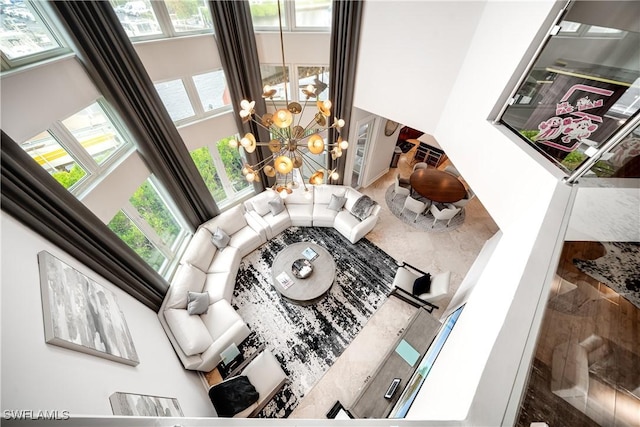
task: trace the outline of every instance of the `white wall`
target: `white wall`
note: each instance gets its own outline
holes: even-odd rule
[[[64,119],[85,108],[97,99],[100,95],[96,88],[86,74],[83,67],[73,55],[64,58],[31,66],[20,70],[2,74],[1,85],[2,105],[1,114],[2,130],[19,143],[24,142],[50,127],[54,121]]]
[[[197,36],[172,38],[135,43],[134,46],[152,81],[156,82],[200,74],[222,68],[213,34],[206,34]]]
[[[0,217],[2,231],[2,304],[1,362],[2,378],[2,409],[67,410],[73,415],[112,415],[108,396],[117,391],[172,397],[177,398],[185,416],[215,416],[204,386],[197,374],[184,369],[158,321],[157,314],[76,261],[68,255],[3,212]],[[135,367],[59,347],[45,343],[37,254],[43,249],[77,269],[116,294],[118,303],[126,318],[140,361]]]
[[[356,81],[355,106],[428,133],[433,133],[440,118],[441,111],[455,83],[479,17],[484,7],[484,1],[367,1],[364,8]]]

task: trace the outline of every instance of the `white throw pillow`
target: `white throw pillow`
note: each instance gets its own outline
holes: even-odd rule
[[[273,216],[277,216],[279,214],[284,210],[284,201],[279,197],[277,197],[267,203]]]
[[[223,230],[219,227],[218,227],[212,236],[212,242],[217,248],[221,250],[223,249],[229,244],[230,240],[230,236]]]
[[[188,292],[187,303],[187,312],[191,315],[198,315],[207,313],[209,306],[210,299],[208,292],[199,293],[195,292]]]
[[[332,193],[330,201],[327,207],[327,209],[333,210],[336,211],[340,211],[344,206],[347,200],[346,197],[337,196],[333,194]]]

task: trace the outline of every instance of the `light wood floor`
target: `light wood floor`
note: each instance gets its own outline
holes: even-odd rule
[[[627,300],[600,282],[577,269],[573,263],[573,259],[595,259],[605,254],[603,246],[596,242],[565,242],[553,289],[549,297],[549,301],[538,342],[535,358],[535,366],[521,414],[519,425],[527,426],[533,421],[545,421],[550,425],[560,425],[570,419],[583,425],[591,425],[594,418],[600,425],[640,425],[640,399],[635,398],[631,393],[640,394],[640,310]],[[598,373],[603,380],[590,383],[590,395],[597,394],[588,400],[588,407],[584,410],[591,415],[591,419],[577,414],[575,408],[551,393],[551,368],[554,348],[566,342],[581,343],[590,336],[598,336],[608,340],[610,349],[609,357],[613,357],[610,365]]]

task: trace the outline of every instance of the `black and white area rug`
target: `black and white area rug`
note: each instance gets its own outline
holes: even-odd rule
[[[575,266],[583,272],[611,288],[621,296],[629,301],[640,309],[640,242],[601,242],[607,253],[603,256],[594,260],[586,260],[574,259],[573,262]]]
[[[426,211],[419,215],[417,221],[415,213],[408,210],[402,211],[407,196],[399,195],[395,197],[394,189],[394,185],[390,185],[385,194],[385,199],[387,206],[394,215],[405,223],[414,227],[422,231],[441,232],[450,231],[459,227],[464,223],[465,217],[465,209],[463,208],[451,221],[447,227],[447,221],[437,221],[434,226],[434,217],[429,210]],[[427,200],[414,193],[414,198],[424,201]]]
[[[353,245],[332,228],[308,227],[291,227],[244,258],[238,272],[234,294],[233,305],[252,331],[251,336],[239,346],[245,354],[249,354],[263,344],[276,356],[291,382],[261,411],[260,417],[284,418],[289,415],[303,396],[312,388],[357,335],[373,314],[385,301],[390,289],[397,267],[394,259],[364,238]],[[313,305],[301,306],[289,303],[281,299],[272,286],[271,267],[274,257],[287,245],[302,241],[315,243],[327,249],[333,256],[336,266],[336,280],[326,297]]]

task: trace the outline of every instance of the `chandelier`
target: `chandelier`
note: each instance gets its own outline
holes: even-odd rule
[[[319,89],[312,83],[301,90],[305,97],[303,104],[288,99],[281,12],[278,0],[278,10],[284,84],[285,107],[278,108],[273,98],[278,90],[268,85],[264,87],[262,97],[271,101],[275,110],[273,114],[266,112],[259,117],[255,110],[255,101],[241,100],[239,114],[244,124],[250,121],[269,132],[271,140],[267,142],[259,142],[253,133],[247,133],[239,140],[234,138],[229,141],[230,146],[234,148],[241,146],[248,153],[253,153],[259,145],[267,147],[272,154],[256,164],[245,163],[241,173],[248,182],[258,181],[260,170],[268,177],[276,178],[273,187],[284,199],[298,184],[294,176],[296,170],[302,179],[302,183],[306,190],[306,184],[317,185],[339,179],[336,160],[340,158],[348,147],[348,141],[342,139],[340,133],[345,124],[344,120],[331,116],[331,100],[320,101],[315,99],[324,88]],[[306,125],[301,124],[305,110],[310,103],[318,109]],[[326,164],[329,155],[334,161],[334,168],[330,169],[316,160],[314,156],[323,154]],[[322,135],[332,128],[336,130],[337,140],[332,143],[325,141]],[[304,167],[313,171],[307,179],[303,173]]]

